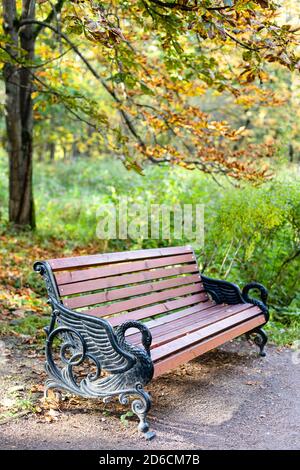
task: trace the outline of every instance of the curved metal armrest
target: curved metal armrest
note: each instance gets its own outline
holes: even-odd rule
[[[137,364],[135,368],[135,381],[142,382],[140,383],[146,384],[152,379],[154,372],[154,366],[153,362],[151,358],[150,348],[152,341],[152,337],[151,333],[149,329],[144,323],[134,320],[126,321],[115,329],[115,332],[120,349],[128,350],[132,351],[137,361]],[[125,333],[129,328],[135,328],[141,332],[142,338],[142,342],[143,348],[132,344],[126,340]]]
[[[125,337],[125,333],[128,329],[132,328],[136,328],[137,329],[141,332],[142,338],[142,343],[145,350],[149,356],[150,358],[150,347],[152,343],[152,335],[149,329],[144,323],[134,320],[128,320],[123,323],[116,328],[116,335],[118,339],[118,341],[121,347],[124,343],[126,339]]]
[[[107,399],[113,396],[118,396],[121,404],[128,404],[130,396],[136,396],[132,403],[132,410],[140,419],[138,430],[146,434],[149,428],[146,417],[151,405],[150,397],[142,388],[152,379],[154,372],[154,366],[150,354],[152,336],[147,326],[137,321],[126,321],[116,328],[107,320],[84,313],[71,310],[62,304],[51,266],[46,262],[37,262],[34,266],[35,271],[39,272],[45,280],[49,297],[48,302],[51,306],[52,312],[50,325],[45,329],[47,334],[46,347],[46,361],[45,368],[49,375],[45,385],[46,394],[49,389],[56,388],[69,391],[80,396]],[[142,333],[142,349],[126,341],[125,333],[128,328],[136,328]],[[77,367],[85,361],[85,373],[84,377],[76,372]],[[54,354],[52,345],[57,337],[62,341],[57,346]],[[90,364],[94,366],[93,371],[89,372]],[[57,351],[60,355],[60,360],[57,361]],[[102,376],[102,370],[106,373]]]
[[[267,303],[268,294],[268,290],[261,284],[256,282],[253,282],[249,283],[243,288],[242,293],[243,298],[245,302],[251,303],[254,305],[258,306],[264,314],[267,322],[269,319],[269,313]],[[260,291],[261,300],[259,300],[255,298],[249,297],[248,293],[251,289],[255,289]]]
[[[136,358],[134,352],[127,349],[128,343],[125,336],[126,331],[131,328],[136,328],[141,332],[142,338],[142,344],[145,350],[145,351],[135,345],[135,350],[139,349],[142,353],[147,355],[150,362],[151,360],[150,348],[152,341],[152,335],[148,327],[139,321],[131,320],[126,321],[114,329],[107,319],[93,317],[86,314],[82,314],[69,309],[52,297],[49,297],[49,303],[51,304],[53,313],[50,327],[46,327],[47,336],[53,330],[56,320],[59,322],[60,315],[63,313],[71,318],[73,317],[79,319],[84,322],[88,319],[92,322],[98,325],[104,329],[111,345],[116,351],[127,359],[128,363],[127,370],[131,368],[136,362]]]
[[[102,326],[107,330],[109,334],[114,334],[113,328],[110,323],[106,319],[99,317],[88,315],[88,313],[84,313],[78,312],[67,307],[60,301],[53,297],[54,296],[49,295],[48,298],[47,303],[51,305],[53,315],[59,320],[60,314],[64,313],[71,316],[77,317],[82,319],[87,318],[91,319],[95,323],[97,323]]]
[[[205,291],[210,294],[214,301],[218,304],[222,304],[222,303],[230,305],[235,304],[242,303],[244,302],[241,291],[238,286],[230,282],[222,280],[210,278],[201,274],[201,277]]]
[[[111,324],[107,320],[78,312],[76,312],[66,307],[54,298],[50,296],[48,301],[51,305],[52,309],[52,316],[50,326],[45,328],[48,337],[55,328],[56,321],[60,324],[61,317],[63,317],[63,325],[65,325],[81,332],[82,328],[83,328],[85,338],[92,334],[93,341],[97,344],[98,339],[101,343],[103,340],[103,332],[105,332],[104,341],[106,341],[106,337],[108,342],[115,352],[126,359],[126,365],[116,368],[116,372],[112,371],[110,373],[120,373],[125,372],[133,367],[136,363],[136,359],[134,355],[123,347],[124,343],[120,342],[118,337]]]

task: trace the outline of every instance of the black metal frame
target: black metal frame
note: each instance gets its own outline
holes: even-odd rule
[[[45,366],[48,376],[45,385],[45,395],[51,389],[63,389],[83,397],[92,398],[102,398],[104,402],[117,395],[121,404],[126,405],[130,403],[130,398],[134,397],[131,403],[132,410],[139,418],[138,430],[148,439],[152,439],[156,434],[149,431],[147,416],[151,406],[151,398],[143,388],[153,377],[154,368],[150,353],[150,348],[152,340],[151,332],[146,325],[138,321],[126,321],[115,329],[109,322],[103,319],[76,312],[67,308],[62,304],[55,279],[49,263],[37,261],[34,265],[34,270],[42,275],[45,281],[48,293],[48,302],[52,309],[50,324],[45,330],[47,336],[46,343],[46,362]],[[267,291],[261,284],[255,283],[247,284],[242,291],[236,285],[226,281],[218,280],[201,275],[205,290],[217,304],[226,304],[251,303],[258,306],[264,314],[267,322],[269,317],[267,304]],[[264,349],[267,339],[265,332],[259,327],[246,334],[249,339],[253,334],[255,343],[259,346],[261,356],[265,355]],[[141,332],[143,348],[135,346],[126,341],[125,334],[128,328],[136,328]],[[73,369],[81,365],[86,361],[94,365],[95,372],[90,372],[83,378],[79,377]],[[258,289],[261,294],[261,300],[255,299],[248,296],[249,289]],[[56,338],[61,338],[59,357],[53,352],[53,344]]]
[[[207,293],[211,295],[212,299],[218,304],[227,304],[232,305],[242,303],[250,303],[260,308],[265,317],[267,323],[269,319],[269,312],[267,304],[268,292],[266,288],[262,284],[255,282],[248,283],[242,290],[235,284],[227,281],[210,278],[202,274],[201,275],[203,285]],[[266,355],[264,349],[268,339],[266,332],[260,327],[258,327],[251,331],[246,333],[246,337],[248,340],[253,336],[254,343],[259,347],[259,354],[263,357]],[[248,294],[251,289],[255,289],[259,291],[261,296],[261,300],[249,296]]]
[[[149,394],[142,388],[152,379],[154,370],[150,354],[150,349],[152,338],[150,331],[145,325],[137,321],[126,321],[114,330],[107,320],[77,313],[67,308],[61,303],[56,284],[50,265],[46,262],[36,262],[33,269],[42,275],[46,283],[49,298],[48,302],[51,306],[52,312],[50,324],[45,330],[47,335],[46,346],[46,362],[45,367],[49,377],[45,384],[45,394],[51,389],[62,389],[81,396],[91,398],[101,398],[106,402],[111,397],[117,396],[121,404],[128,405],[131,397],[135,397],[131,404],[131,409],[139,418],[138,430],[148,439],[154,438],[155,434],[149,431],[149,426],[146,418],[151,406],[151,400]],[[134,346],[125,340],[125,331],[130,328],[136,328],[141,332],[144,349]],[[74,368],[84,363],[84,361],[88,361],[96,366],[96,372],[78,380]],[[58,360],[53,351],[53,342],[59,336],[62,340],[59,357],[63,365],[61,368],[57,364]]]

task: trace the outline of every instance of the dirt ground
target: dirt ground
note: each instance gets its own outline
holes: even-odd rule
[[[54,418],[47,421],[42,413],[35,414],[22,409],[20,417],[10,416],[9,407],[14,407],[14,399],[19,405],[26,402],[26,397],[38,404],[42,395],[43,371],[43,357],[29,350],[22,350],[13,342],[5,343],[5,351],[0,364],[0,379],[1,383],[0,402],[7,417],[0,422],[0,449],[94,449],[98,450],[123,449],[292,449],[300,449],[300,365],[294,363],[291,350],[268,346],[266,359],[258,357],[255,347],[244,341],[234,341],[195,360],[155,380],[148,388],[153,398],[153,406],[149,418],[151,429],[157,432],[155,440],[147,441],[137,435],[135,418],[121,419],[122,409],[118,403],[105,404],[98,400],[75,399],[69,396],[53,414]]]

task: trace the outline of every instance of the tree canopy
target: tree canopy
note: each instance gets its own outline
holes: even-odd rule
[[[67,76],[60,97],[63,102],[71,100],[68,106],[84,112],[93,123],[97,125],[99,134],[107,136],[113,151],[121,154],[127,165],[141,171],[139,155],[156,163],[169,162],[192,168],[196,167],[209,172],[222,171],[237,178],[244,177],[251,179],[264,178],[267,174],[267,166],[257,161],[257,157],[267,157],[275,150],[267,145],[245,147],[235,144],[241,139],[244,128],[232,129],[227,122],[212,120],[201,108],[201,98],[210,88],[215,93],[229,93],[240,102],[245,98],[264,101],[270,106],[282,103],[264,84],[269,80],[269,63],[274,62],[296,71],[300,66],[296,50],[298,39],[298,27],[283,22],[283,15],[274,2],[260,1],[194,1],[164,2],[155,0],[98,2],[86,0],[82,1],[58,2],[55,11],[43,1],[45,22],[37,24],[39,29],[49,22],[49,17],[59,12],[61,29],[52,24],[50,31],[58,34],[66,46],[83,55],[87,67],[114,102],[114,107],[120,114],[125,127],[120,127],[118,118],[98,108],[97,99],[93,100],[93,96],[65,96],[70,82]]]
[[[237,179],[243,178],[257,182],[271,176],[266,160],[276,152],[276,139],[249,139],[249,108],[282,106],[289,97],[287,93],[281,94],[277,78],[298,74],[300,66],[299,45],[300,26],[287,17],[287,2],[282,7],[271,1],[261,0],[180,0],[176,1],[146,0],[105,1],[83,0],[15,0],[11,2],[2,0],[3,31],[0,38],[0,58],[4,65],[3,70],[7,96],[10,88],[18,86],[21,94],[33,101],[34,135],[33,148],[39,156],[43,154],[46,140],[52,154],[51,146],[60,143],[64,150],[72,145],[73,153],[87,152],[96,148],[119,157],[127,167],[142,173],[145,162],[180,165],[188,169],[198,169],[213,174],[222,173]],[[223,111],[233,105],[245,119],[228,120]],[[211,113],[208,105],[217,97],[225,97],[218,109]],[[26,99],[21,97],[20,116]],[[8,133],[8,141],[17,140]],[[27,123],[28,136],[32,126]]]

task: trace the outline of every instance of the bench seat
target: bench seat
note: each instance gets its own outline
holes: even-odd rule
[[[121,402],[125,404],[128,396],[137,395],[138,399],[133,400],[132,409],[140,419],[139,430],[149,435],[146,416],[151,404],[150,398],[143,387],[152,379],[242,334],[253,335],[262,356],[267,337],[260,327],[268,321],[268,310],[266,305],[267,291],[262,285],[255,282],[249,284],[241,291],[238,286],[227,281],[212,279],[200,273],[195,254],[191,246],[184,246],[54,259],[36,262],[33,268],[44,277],[52,310],[51,322],[46,331],[46,369],[50,378],[46,381],[46,391],[51,388],[64,389],[85,397],[103,397],[118,396]],[[75,373],[76,367],[86,362],[93,363],[97,370],[78,380]],[[57,356],[53,351],[55,340],[60,339],[60,359],[64,365],[57,366]],[[261,295],[261,300],[249,297],[250,288],[258,290]]]
[[[199,304],[193,313],[188,313],[184,310],[159,319],[145,322],[152,334],[151,357],[154,363],[154,378],[232,339],[258,327],[265,324],[265,317],[259,308],[248,303],[230,306],[226,305],[219,306],[210,300],[202,304]],[[133,330],[128,330],[126,337],[131,343],[142,347],[140,335]]]

